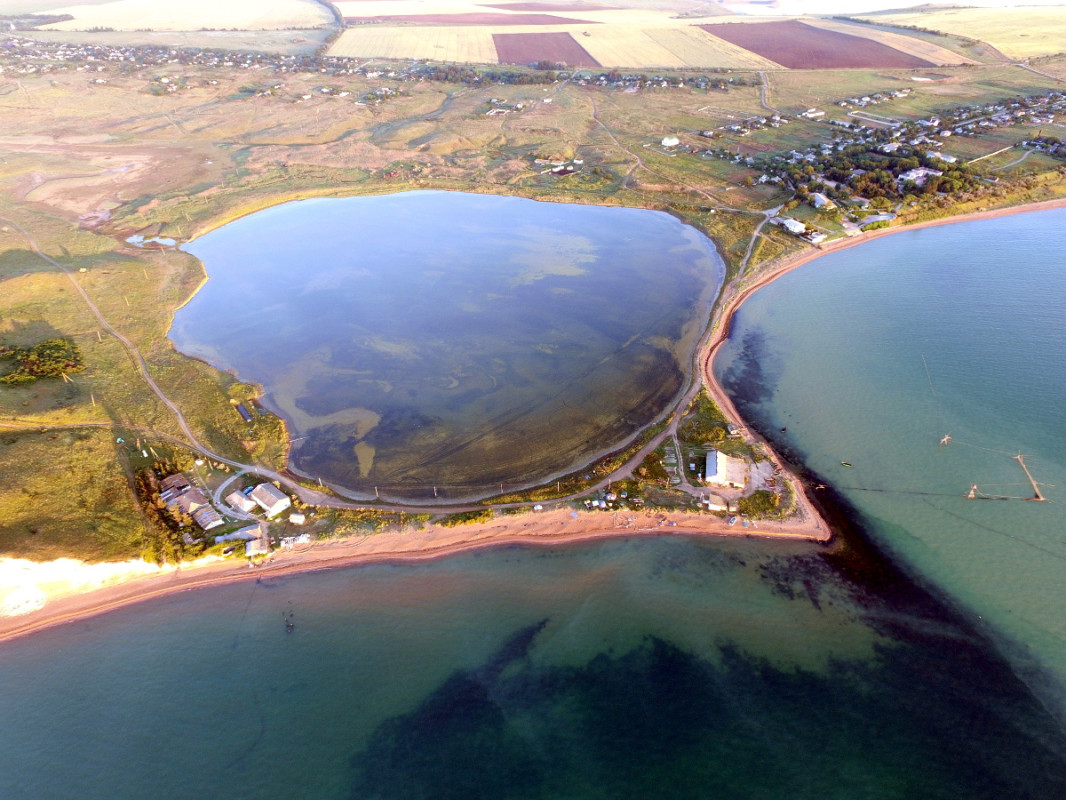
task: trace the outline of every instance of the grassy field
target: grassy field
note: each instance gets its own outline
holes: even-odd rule
[[[914,27],[963,36],[988,43],[1010,58],[1022,59],[1063,52],[1066,47],[1066,7],[1057,6],[1007,7],[1005,8],[956,8],[894,13],[882,13],[856,16],[879,24]]]

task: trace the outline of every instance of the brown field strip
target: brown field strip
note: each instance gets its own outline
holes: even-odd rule
[[[572,67],[601,67],[600,63],[587,52],[568,32],[546,32],[544,33],[493,33],[492,37],[500,63],[515,64],[529,64],[544,60],[555,63],[563,63]]]
[[[976,64],[980,62],[933,43],[903,34],[886,31],[870,26],[827,19],[811,19],[804,23],[823,29],[859,37],[873,41],[938,65]]]
[[[915,68],[933,66],[931,62],[869,39],[814,27],[795,20],[738,24],[734,23],[700,25],[707,32],[773,61],[789,69],[882,68]]]
[[[512,14],[488,12],[482,13],[470,13],[407,15],[388,15],[364,17],[345,17],[345,23],[350,24],[379,23],[401,23],[428,26],[499,26],[522,25],[581,25],[598,24],[590,21],[537,13],[523,14]]]

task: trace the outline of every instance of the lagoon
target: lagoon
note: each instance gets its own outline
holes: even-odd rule
[[[721,260],[709,239],[664,212],[543,203],[511,197],[421,191],[389,196],[307,200],[262,211],[207,234],[184,248],[203,261],[210,279],[176,315],[170,335],[179,349],[265,386],[264,404],[287,421],[295,443],[290,459],[296,470],[365,497],[457,498],[528,485],[576,468],[617,446],[662,415],[687,384],[694,349],[724,274]]]

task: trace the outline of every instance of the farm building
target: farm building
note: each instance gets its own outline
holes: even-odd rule
[[[782,218],[780,221],[781,226],[787,230],[787,231],[796,235],[802,235],[806,230],[805,224],[797,220],[789,218]]]
[[[716,450],[711,450],[707,453],[705,471],[705,480],[708,484],[734,488],[743,488],[747,481],[748,464],[741,459],[732,457]]]
[[[268,518],[275,516],[291,506],[291,499],[284,493],[271,484],[263,483],[255,487],[249,495],[263,510]]]
[[[668,135],[662,139],[661,143],[663,147],[674,147],[678,146],[680,142],[678,137],[673,135]]]

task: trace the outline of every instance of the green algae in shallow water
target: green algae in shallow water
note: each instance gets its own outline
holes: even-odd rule
[[[692,351],[721,280],[722,264],[709,240],[666,214],[636,210],[540,203],[521,199],[434,192],[416,192],[393,196],[303,201],[260,212],[214,231],[186,248],[203,260],[211,279],[177,315],[170,335],[184,352],[206,358],[266,387],[266,403],[288,419],[297,442],[291,459],[298,470],[354,490],[409,496],[472,494],[549,477],[616,445],[661,414],[683,386]]]
[[[169,596],[0,645],[0,683],[19,689],[0,693],[0,787],[25,800],[120,800],[149,797],[328,798],[570,797],[777,798],[1058,798],[1066,782],[1066,736],[980,636],[900,582],[870,593],[840,579],[812,545],[661,537],[614,540],[556,549],[505,548],[420,564],[380,565],[247,582]]]

